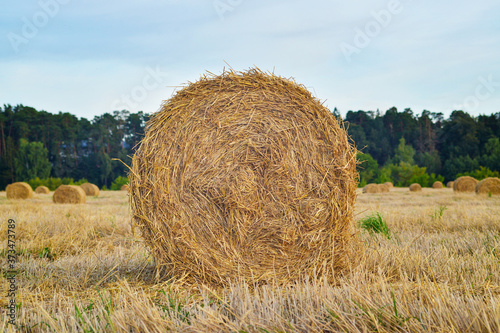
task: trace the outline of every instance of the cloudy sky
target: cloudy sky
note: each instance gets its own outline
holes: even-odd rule
[[[442,1],[420,0],[361,0],[357,1],[319,0],[300,1],[292,0],[170,0],[116,1],[39,0],[10,2],[0,10],[0,104],[22,104],[55,113],[62,111],[89,118],[119,109],[153,112],[182,85],[197,80],[206,70],[219,75],[227,65],[238,71],[256,66],[302,83],[331,109],[337,107],[343,116],[349,110],[386,110],[394,105],[399,109],[410,108],[417,114],[424,109],[449,115],[453,109],[462,109],[474,115],[500,112],[500,2],[496,0],[448,0]]]

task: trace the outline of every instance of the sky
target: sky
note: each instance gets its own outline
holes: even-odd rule
[[[458,108],[474,115],[500,112],[500,2],[496,0],[439,0],[360,0],[356,1],[318,0],[301,1],[293,0],[171,0],[115,1],[40,0],[7,2],[0,5],[0,104],[21,104],[54,113],[67,112],[89,119],[116,110],[156,112],[162,103],[188,83],[196,81],[208,71],[217,74],[230,67],[237,71],[245,71],[254,66],[287,78],[293,78],[308,89],[332,111],[335,107],[344,116],[348,110],[384,111],[394,106],[401,110],[411,108],[416,115],[425,110],[441,112],[446,116]]]

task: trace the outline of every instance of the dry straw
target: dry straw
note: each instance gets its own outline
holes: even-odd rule
[[[370,184],[368,184],[364,187],[362,192],[365,193],[378,193],[380,192],[380,188],[379,188],[378,184],[372,183]]]
[[[70,185],[60,185],[55,191],[53,195],[53,203],[64,203],[77,204],[86,202],[86,195],[84,190],[80,186]]]
[[[442,189],[444,187],[443,183],[439,181],[435,181],[432,186],[435,189]]]
[[[22,182],[16,182],[14,183],[6,186],[6,195],[8,199],[27,199],[32,197],[33,195],[33,191],[31,187],[28,183]]]
[[[40,194],[49,194],[50,192],[49,188],[45,186],[39,186],[35,189],[35,193]]]
[[[455,181],[449,181],[446,186],[448,188],[453,188],[454,182]]]
[[[219,76],[207,75],[176,93],[148,122],[145,136],[133,159],[129,179],[130,202],[133,221],[140,228],[145,241],[166,277],[186,277],[186,281],[225,285],[230,281],[241,280],[247,282],[271,281],[284,283],[305,275],[331,277],[356,261],[357,237],[352,218],[357,186],[356,153],[342,125],[305,87],[294,82],[256,69],[245,72],[225,72]]]
[[[481,194],[500,194],[500,179],[495,177],[490,177],[482,180],[478,182],[475,189],[476,193]]]
[[[126,185],[122,185],[121,187],[121,191],[128,191],[128,185],[124,184]]]
[[[390,191],[390,187],[388,185],[384,184],[377,184],[377,186],[379,190],[380,193],[388,193]]]
[[[457,192],[474,192],[476,188],[476,186],[478,182],[479,181],[474,178],[469,176],[464,176],[457,178],[454,182],[453,186],[453,190]]]
[[[417,192],[422,191],[422,189],[421,185],[417,183],[414,183],[409,186],[409,190],[412,192]]]
[[[390,189],[394,187],[393,183],[391,182],[385,182],[384,184],[388,186],[389,188]]]
[[[89,183],[84,183],[79,186],[84,190],[84,191],[87,196],[97,196],[100,194],[100,190],[99,189],[96,185]]]

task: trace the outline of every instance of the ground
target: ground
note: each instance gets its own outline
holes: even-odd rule
[[[0,192],[0,264],[2,269],[0,331],[17,331],[8,322],[6,307],[8,303],[8,218],[15,221],[15,248],[19,261],[15,263],[16,309],[15,323],[20,331],[75,332],[153,332],[157,331],[242,332],[402,332],[500,332],[500,196],[456,194],[450,189],[425,188],[419,193],[409,192],[407,188],[393,188],[390,193],[362,194],[359,189],[354,219],[357,223],[377,213],[387,224],[389,231],[386,235],[359,228],[364,250],[359,259],[359,265],[347,272],[332,285],[316,280],[288,286],[259,286],[253,289],[239,283],[219,291],[200,285],[188,287],[182,284],[156,280],[153,262],[138,233],[130,227],[126,192],[102,191],[100,197],[88,197],[86,205],[53,205],[50,194],[38,195],[28,200],[7,200],[4,192]]]

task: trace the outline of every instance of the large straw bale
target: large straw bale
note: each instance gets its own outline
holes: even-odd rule
[[[385,182],[384,184],[388,186],[389,188],[390,189],[394,187],[393,183],[391,182]]]
[[[6,190],[6,195],[8,199],[27,199],[32,197],[33,195],[33,191],[31,187],[28,183],[22,182],[17,182],[7,185]]]
[[[145,135],[132,161],[132,168],[129,174],[129,197],[132,217],[165,277],[185,277],[185,281],[224,285],[231,281],[241,280],[247,282],[270,281],[284,283],[305,275],[331,277],[357,260],[354,254],[358,240],[352,219],[357,183],[355,151],[338,119],[302,86],[290,80],[253,69],[243,73],[231,71],[218,76],[209,75],[177,92],[148,122]]]
[[[40,194],[48,194],[50,193],[50,189],[48,187],[44,186],[39,186],[35,189],[35,193]]]
[[[496,177],[490,177],[482,180],[477,183],[475,191],[479,194],[500,194],[500,179]]]
[[[418,183],[414,183],[409,186],[409,190],[412,192],[417,192],[422,191],[422,188],[420,184]]]
[[[435,189],[442,189],[444,186],[442,182],[440,181],[435,181],[432,186]]]
[[[86,194],[84,190],[80,186],[72,185],[60,185],[55,191],[53,195],[53,203],[63,203],[78,204],[86,202]]]
[[[386,193],[390,192],[390,187],[388,185],[384,184],[377,184],[377,186],[379,190],[380,193]]]
[[[447,187],[448,188],[453,188],[454,182],[455,181],[451,181],[447,182],[446,188]]]
[[[479,181],[474,178],[469,176],[464,176],[457,178],[454,182],[453,186],[453,190],[457,192],[474,192],[476,188],[476,186],[478,182]]]
[[[379,189],[378,184],[373,183],[369,183],[371,184],[368,184],[364,187],[362,192],[365,193],[380,193],[380,187]]]
[[[84,183],[79,186],[84,190],[84,191],[87,196],[99,196],[100,192],[99,188],[94,184],[88,183]]]
[[[128,191],[128,186],[129,185],[125,184],[121,186],[121,191]]]

